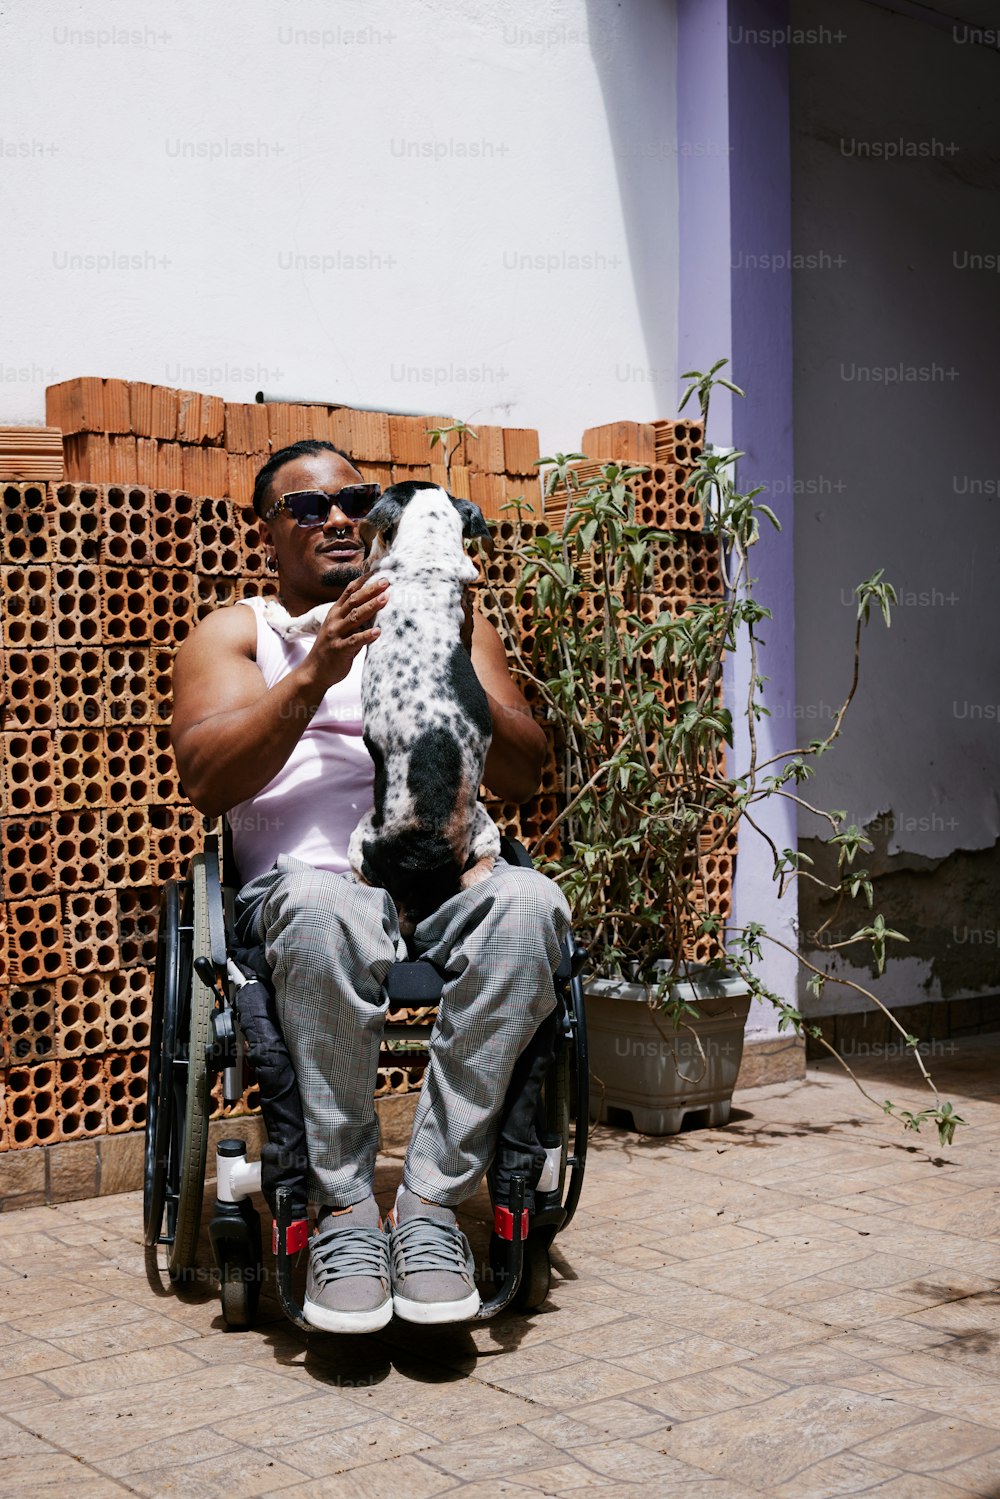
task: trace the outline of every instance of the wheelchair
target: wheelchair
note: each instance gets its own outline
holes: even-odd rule
[[[221,1139],[216,1150],[217,1197],[208,1230],[218,1271],[223,1318],[229,1330],[253,1326],[264,1276],[260,1217],[251,1196],[262,1191],[273,1214],[272,1237],[278,1298],[285,1315],[303,1330],[310,1330],[293,1286],[293,1266],[309,1239],[304,1129],[294,1076],[277,1020],[266,965],[234,947],[233,906],[239,884],[226,823],[223,836],[209,835],[183,881],[169,881],[162,887],[155,964],[144,1167],[144,1238],[148,1253],[165,1247],[168,1277],[176,1285],[195,1278],[202,1218],[213,1081],[221,1074],[223,1099],[228,1106],[243,1098],[247,1059],[256,1072],[267,1139],[259,1161],[248,1161],[242,1139]],[[570,934],[565,940],[555,980],[557,1007],[518,1060],[503,1108],[496,1155],[486,1176],[494,1212],[489,1261],[496,1294],[482,1303],[476,1319],[488,1319],[507,1309],[525,1313],[541,1306],[550,1288],[550,1245],[574,1217],[585,1173],[589,1112],[586,1024],[580,972],[586,956]],[[379,1065],[425,1065],[435,1010],[445,977],[425,959],[412,957],[395,963],[387,975],[388,1010]],[[510,863],[532,867],[522,846],[504,838],[501,855]]]

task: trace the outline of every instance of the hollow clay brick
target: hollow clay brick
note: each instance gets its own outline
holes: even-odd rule
[[[0,487],[0,564],[28,565],[49,562],[52,557],[52,540],[55,503],[48,486],[43,483],[20,483],[4,482]]]
[[[133,486],[138,484],[137,454],[136,439],[131,434],[108,437],[109,459],[108,482],[110,486]]]
[[[105,1133],[106,1084],[103,1058],[95,1056],[82,1056],[76,1058],[60,1060],[56,1065],[56,1100],[57,1136],[61,1140],[80,1139]]]
[[[128,805],[142,805],[151,798],[150,738],[152,730],[145,726],[114,726],[107,729],[105,737],[105,775],[108,792],[107,805],[112,808]]]
[[[152,404],[153,386],[146,382],[133,381],[127,383],[127,394],[129,410],[129,429],[139,438],[149,438],[153,436],[152,419]]]
[[[174,569],[190,569],[194,567],[196,558],[195,532],[198,508],[196,500],[182,490],[173,491],[157,490],[152,497],[152,528],[154,565]]]
[[[55,982],[45,983],[15,984],[0,991],[0,1067],[46,1061],[56,1055],[56,1039],[57,987]]]
[[[57,1005],[55,1019],[55,1035],[56,1055],[61,1059],[81,1055],[102,1053],[106,1048],[106,977],[97,971],[71,973],[56,981],[55,992]]]
[[[51,892],[55,884],[51,819],[47,816],[32,815],[25,817],[8,817],[0,819],[0,892],[5,900],[40,897]]]
[[[114,476],[112,468],[111,441],[105,433],[81,433],[64,438],[66,478],[74,482],[87,482],[99,484],[113,482]]]
[[[145,569],[134,567],[123,568],[106,567],[101,569],[100,584],[100,599],[104,641],[106,645],[123,642],[141,643],[149,640],[151,612],[149,574]]]
[[[158,446],[156,465],[156,488],[168,491],[184,489],[183,447],[177,442],[161,441]]]
[[[34,649],[8,649],[2,653],[2,668],[5,687],[4,728],[53,729],[56,722],[55,654],[51,648]]]
[[[99,559],[101,547],[101,490],[98,485],[82,483],[66,483],[56,487],[52,521],[53,538],[52,551],[55,562],[74,563],[83,562],[96,564]]]
[[[180,645],[193,628],[196,620],[196,578],[192,573],[178,569],[155,568],[150,571],[150,635],[154,648],[172,648]]]
[[[104,651],[106,720],[112,726],[149,723],[152,716],[149,647],[126,643],[122,646],[108,645]]]
[[[504,470],[509,473],[518,474],[537,473],[534,462],[540,457],[539,436],[535,429],[503,428]]]
[[[23,566],[0,566],[0,644],[8,648],[48,647],[54,643],[53,630],[52,581],[50,568],[45,564]]]
[[[80,564],[56,565],[53,570],[54,608],[54,638],[56,646],[73,646],[96,645],[102,641],[101,607],[101,583],[100,570],[92,564]]]
[[[67,972],[68,966],[63,930],[62,909],[59,897],[55,894],[35,900],[10,902],[8,908],[8,946],[10,961],[11,983],[35,983],[49,981]]]
[[[148,1054],[145,1050],[131,1050],[118,1053],[108,1053],[103,1060],[106,1129],[110,1133],[140,1128],[144,1125],[146,1117]]]
[[[0,815],[34,815],[55,810],[57,799],[57,768],[55,738],[51,732],[14,730],[2,733],[2,776],[3,804]]]
[[[51,844],[55,886],[67,894],[77,890],[91,890],[103,887],[106,879],[104,813],[97,809],[86,809],[78,812],[57,812],[51,818]]]
[[[192,856],[202,847],[204,840],[204,822],[201,815],[188,806],[153,806],[149,808],[151,870],[150,877],[157,886],[171,879],[181,879],[186,877]]]
[[[149,968],[155,963],[159,905],[159,895],[157,889],[146,887],[119,890],[112,893],[117,903],[117,927],[120,962],[114,966],[126,969],[136,967]]]
[[[201,500],[196,531],[196,562],[198,573],[205,574],[221,573],[229,576],[242,570],[242,555],[240,538],[231,503],[223,498],[206,498]]]
[[[6,1076],[6,1102],[5,1111],[9,1148],[20,1149],[51,1142],[57,1138],[56,1119],[56,1062],[47,1062],[28,1067],[11,1067]]]
[[[90,646],[61,646],[54,651],[55,717],[58,727],[98,726],[106,722],[105,687],[105,652],[98,645]]]
[[[119,950],[116,893],[110,889],[86,892],[77,892],[63,896],[65,945],[70,973],[81,974],[109,970],[119,965]]]
[[[148,566],[151,560],[151,499],[149,491],[135,483],[108,485],[102,493],[100,514],[103,552],[102,557],[107,564],[120,567],[137,566]]]
[[[105,854],[108,886],[112,888],[131,888],[148,883],[150,879],[150,809],[145,806],[121,806],[108,809],[105,815]]]
[[[148,801],[168,805],[187,801],[179,780],[173,748],[170,741],[170,731],[168,726],[153,726],[150,730],[150,751],[151,785]]]
[[[104,1011],[105,1015],[105,1034],[108,1048],[114,1052],[147,1047],[149,1043],[152,1003],[153,972],[142,967],[113,972],[102,977],[105,987]]]
[[[60,811],[77,811],[105,806],[108,799],[104,731],[98,728],[59,729],[54,735],[55,793],[55,808]]]

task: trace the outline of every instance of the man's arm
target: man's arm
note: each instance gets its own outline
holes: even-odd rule
[[[528,800],[538,789],[547,749],[544,732],[534,719],[527,703],[511,678],[502,641],[494,626],[478,612],[474,616],[471,657],[476,674],[487,695],[493,721],[493,738],[485,764],[483,780],[490,791],[501,799],[520,803]]]
[[[356,654],[379,633],[373,621],[384,600],[386,583],[363,579],[349,585],[330,610],[305,661],[269,690],[256,663],[256,618],[251,610],[238,605],[209,615],[183,644],[174,663],[172,739],[180,778],[189,799],[205,815],[215,817],[259,793],[283,767],[330,686],[346,677]]]

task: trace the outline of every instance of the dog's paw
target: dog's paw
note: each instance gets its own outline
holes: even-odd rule
[[[285,608],[277,599],[267,598],[261,611],[266,622],[281,638],[294,639],[318,634],[331,604],[320,605],[300,616],[291,616]]]
[[[489,861],[491,866],[500,857],[501,845],[501,835],[498,827],[481,803],[476,803],[470,851],[470,856],[477,864],[481,861]]]

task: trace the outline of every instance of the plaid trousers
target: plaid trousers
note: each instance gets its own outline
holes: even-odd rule
[[[384,985],[389,966],[406,953],[389,893],[280,855],[274,868],[245,885],[236,902],[236,929],[240,942],[264,945],[275,986],[278,1012],[298,1082],[303,1107],[310,1169],[309,1190],[313,1202],[342,1208],[364,1199],[372,1189],[379,1131],[373,1098],[381,1037],[388,1003]],[[500,863],[487,880],[455,896],[416,927],[414,949],[444,970],[446,977],[403,1173],[406,1188],[434,1202],[454,1207],[475,1191],[492,1159],[504,1097],[516,1059],[556,1002],[552,977],[570,921],[569,909],[558,887],[537,872]]]

